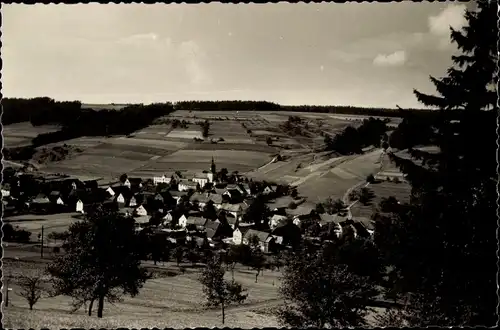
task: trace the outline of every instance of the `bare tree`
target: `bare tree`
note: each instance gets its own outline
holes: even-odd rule
[[[38,273],[27,275],[22,275],[18,281],[18,285],[21,287],[21,291],[17,294],[26,299],[28,303],[31,311],[34,306],[42,296],[44,289],[42,285],[42,274]]]

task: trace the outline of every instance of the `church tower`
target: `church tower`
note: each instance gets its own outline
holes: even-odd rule
[[[216,173],[216,167],[213,156],[212,155],[211,165],[211,169],[210,167],[211,173],[215,175]]]

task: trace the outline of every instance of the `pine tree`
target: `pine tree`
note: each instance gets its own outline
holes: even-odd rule
[[[411,206],[405,212],[391,216],[392,220],[379,223],[380,232],[392,233],[393,239],[379,236],[377,240],[387,253],[388,261],[400,275],[394,285],[404,292],[412,292],[406,317],[410,325],[467,326],[493,326],[497,320],[496,254],[497,246],[496,234],[497,226],[496,206],[498,178],[496,167],[496,117],[498,113],[494,84],[497,78],[497,5],[492,2],[478,2],[476,11],[467,11],[465,15],[468,25],[460,31],[451,29],[451,39],[463,54],[452,57],[454,64],[448,71],[448,75],[442,79],[431,78],[439,95],[428,95],[415,91],[415,95],[421,103],[438,109],[436,117],[429,124],[433,129],[432,141],[440,150],[435,154],[410,149],[413,159],[408,161],[393,155],[391,157],[407,176],[412,186]]]

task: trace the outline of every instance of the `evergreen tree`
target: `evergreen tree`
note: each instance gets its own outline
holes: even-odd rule
[[[459,48],[461,55],[453,56],[454,65],[448,71],[448,76],[440,79],[430,77],[439,95],[428,95],[415,91],[417,98],[424,104],[438,109],[434,121],[428,123],[433,129],[432,141],[441,151],[435,154],[410,149],[413,160],[406,160],[392,155],[391,157],[407,176],[412,186],[411,205],[402,212],[393,215],[380,222],[376,231],[393,234],[388,237],[377,236],[378,245],[386,251],[389,264],[393,265],[399,275],[393,284],[400,293],[411,292],[405,319],[411,325],[426,326],[430,325],[447,326],[493,326],[497,321],[496,251],[498,247],[496,237],[497,223],[496,206],[498,178],[496,167],[496,119],[498,115],[497,96],[494,84],[497,79],[497,3],[481,1],[477,3],[477,11],[468,10],[465,14],[468,25],[460,31],[451,29],[451,39]]]

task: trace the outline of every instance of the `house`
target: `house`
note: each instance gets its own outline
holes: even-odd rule
[[[186,180],[181,180],[178,184],[178,191],[187,191],[191,189],[196,190],[199,188],[199,184],[195,182]]]
[[[1,191],[2,197],[6,197],[10,196],[10,192],[11,188],[9,183],[2,185]]]
[[[348,220],[348,218],[349,217],[336,215],[332,215],[325,213],[321,214],[319,214],[320,219],[319,223],[321,227],[330,227],[338,238],[340,238],[343,234],[343,229],[342,224]]]
[[[236,204],[222,203],[219,209],[224,211],[234,216],[235,218],[240,219],[242,216],[244,212],[248,207],[247,205],[243,203]]]
[[[167,225],[171,223],[173,220],[173,218],[171,212],[167,212],[167,214],[162,217],[163,225]]]
[[[131,188],[131,183],[129,179],[128,178],[121,184],[126,187]]]
[[[76,204],[76,206],[75,211],[77,212],[84,213],[84,205],[82,201],[82,200],[79,199]]]
[[[186,222],[186,228],[190,228],[198,230],[202,230],[207,222],[208,220],[202,217],[188,216]]]
[[[115,194],[115,192],[111,186],[107,188],[106,191],[110,196],[114,196]]]
[[[44,194],[38,194],[31,202],[31,204],[49,204],[50,202],[49,198]]]
[[[238,227],[233,231],[232,242],[234,244],[238,245],[243,244],[243,237],[245,234],[249,229],[250,228],[246,228]]]
[[[141,206],[136,207],[134,211],[134,215],[135,214],[139,216],[147,216],[148,214],[147,210],[146,209],[143,205],[139,205]]]
[[[282,223],[287,220],[287,217],[285,216],[274,214],[269,220],[269,226],[271,230],[273,230],[281,223]]]
[[[269,233],[256,230],[252,229],[250,229],[246,231],[246,232],[243,236],[243,241],[242,239],[243,244],[248,245],[250,245],[252,237],[257,237],[259,248],[260,248],[262,252],[269,252],[269,243],[272,241],[267,239],[271,237],[271,234]]]
[[[357,233],[364,236],[373,236],[375,231],[375,221],[371,220],[372,219],[365,218],[359,217],[361,218],[353,218],[353,225],[356,229]]]
[[[137,201],[135,197],[136,196],[132,196],[130,200],[129,201],[129,206],[132,207],[137,206]]]
[[[193,201],[197,200],[200,207],[201,208],[205,207],[205,205],[210,201],[214,202],[213,203],[215,208],[219,208],[222,203],[222,196],[217,194],[212,194],[208,192],[204,193],[200,193],[196,192],[191,197],[191,201]]]
[[[305,223],[309,223],[312,221],[320,221],[320,219],[318,215],[314,213],[309,213],[306,213],[293,216],[293,223],[299,227],[300,227]],[[307,209],[304,211],[306,212],[309,210]]]
[[[200,174],[195,174],[192,180],[194,182],[199,184],[201,186],[199,187],[204,187],[209,181],[207,174],[202,173]]]
[[[144,224],[149,223],[150,217],[146,215],[142,215],[134,218],[135,223],[140,224]]]
[[[58,205],[64,205],[64,202],[62,198],[61,199],[61,195],[60,191],[52,191],[49,196],[50,201]]]
[[[133,208],[125,207],[121,207],[123,208],[119,208],[118,213],[119,213],[127,217],[133,216],[134,210]]]
[[[213,221],[207,220],[204,225],[206,236],[209,241],[213,241],[215,239],[220,238],[222,229],[221,223],[217,221]]]
[[[153,184],[156,185],[160,184],[161,183],[169,184],[171,181],[172,176],[168,176],[164,174],[161,176],[157,176],[153,177]]]

